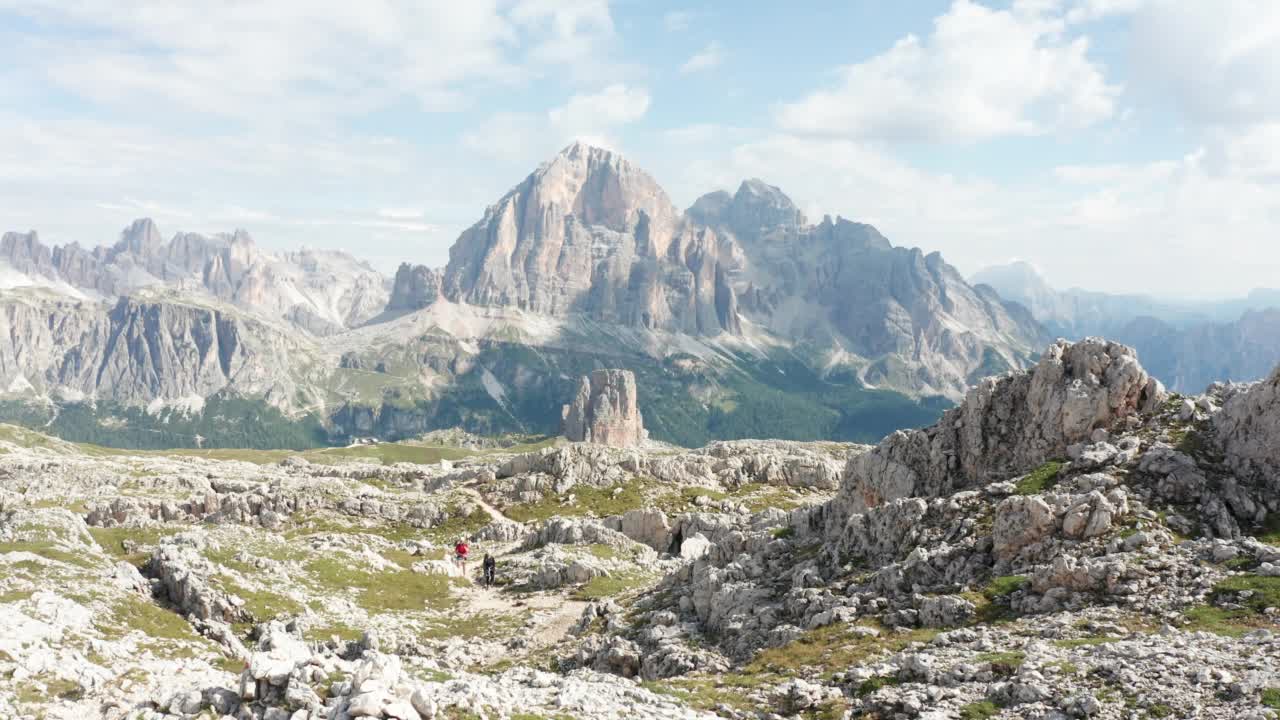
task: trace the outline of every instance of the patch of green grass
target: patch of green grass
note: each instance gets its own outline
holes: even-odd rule
[[[103,619],[108,623],[98,627],[106,634],[124,629],[125,633],[136,630],[143,632],[152,638],[178,640],[194,640],[199,638],[188,621],[177,613],[160,607],[139,597],[128,595],[114,605],[108,617]]]
[[[1024,576],[1012,575],[993,578],[988,584],[978,592],[961,593],[961,596],[973,603],[975,607],[974,619],[978,623],[988,624],[1008,621],[1013,619],[1014,615],[1008,601],[1008,596],[1025,586],[1029,580]]]
[[[732,496],[745,504],[749,512],[756,513],[767,509],[774,508],[785,510],[792,510],[804,504],[802,497],[795,489],[791,488],[759,483],[749,483],[738,488]]]
[[[933,629],[917,629],[901,633],[884,631],[875,636],[866,636],[858,633],[853,625],[839,623],[808,631],[786,646],[762,649],[744,668],[744,672],[755,675],[772,673],[788,677],[804,676],[806,672],[815,673],[828,680],[834,673],[862,663],[873,656],[886,652],[897,652],[916,642],[929,642],[940,632]]]
[[[1280,545],[1280,513],[1268,513],[1262,525],[1255,536],[1258,541],[1273,545]]]
[[[977,662],[988,663],[992,666],[992,671],[999,675],[1013,675],[1026,659],[1025,653],[1020,651],[1005,651],[1003,652],[992,652],[979,654],[975,659]]]
[[[90,568],[94,566],[91,558],[86,558],[83,554],[64,549],[52,541],[46,540],[35,540],[31,541],[22,541],[0,542],[0,554],[23,552],[31,553],[52,561],[84,568]]]
[[[87,506],[84,500],[80,500],[70,501],[66,499],[58,498],[50,498],[37,501],[31,505],[33,509],[66,509],[76,514],[83,515],[87,513]]]
[[[1256,562],[1252,557],[1246,556],[1239,556],[1226,561],[1223,567],[1234,570],[1243,570],[1252,567]]]
[[[986,700],[967,704],[960,709],[959,716],[963,720],[984,720],[994,717],[999,714],[1000,710],[993,702]]]
[[[536,502],[511,505],[503,509],[503,513],[508,517],[519,522],[542,522],[554,516],[571,517],[589,516],[604,517],[619,515],[631,510],[650,506],[650,493],[657,485],[655,481],[642,478],[637,478],[630,481],[603,488],[581,485],[572,488],[573,502],[567,503],[565,498],[548,495]]]
[[[1263,706],[1268,708],[1280,710],[1280,688],[1267,688],[1262,691],[1260,702]]]
[[[1106,644],[1118,641],[1121,638],[1102,636],[1089,636],[1087,637],[1064,639],[1054,641],[1054,645],[1063,648],[1072,648],[1092,646]]]
[[[435,464],[443,460],[458,460],[478,454],[478,452],[456,447],[432,446],[416,444],[409,442],[386,442],[370,445],[359,445],[348,447],[328,448],[306,452],[302,455],[311,462],[326,464],[348,461],[380,462],[385,465],[398,463]]]
[[[993,601],[1006,597],[1023,588],[1028,582],[1028,577],[1021,575],[1011,575],[1009,576],[1001,576],[993,578],[981,592],[986,599]]]
[[[307,557],[306,553],[295,545],[284,542],[255,542],[245,541],[233,545],[229,543],[211,544],[203,551],[203,555],[211,561],[224,567],[233,569],[245,575],[255,575],[263,572],[251,562],[236,559],[246,552],[254,558],[265,558],[281,562],[299,561]]]
[[[327,641],[335,637],[342,641],[352,641],[359,640],[364,633],[359,629],[343,623],[331,623],[307,628],[303,633],[304,638],[311,641]]]
[[[593,556],[600,559],[607,560],[618,559],[620,555],[619,551],[615,548],[609,545],[601,543],[595,543],[586,546],[587,551]]]
[[[727,673],[719,675],[688,675],[656,681],[643,681],[642,686],[652,692],[672,696],[695,709],[703,711],[715,711],[722,705],[741,711],[753,711],[759,709],[747,693],[758,689],[771,682],[773,678],[748,672],[744,673]]]
[[[1205,436],[1204,432],[1199,428],[1190,426],[1183,431],[1171,431],[1171,437],[1177,450],[1193,457],[1198,457],[1210,451],[1211,447]]]
[[[646,586],[655,579],[649,574],[621,572],[607,575],[596,576],[578,588],[573,593],[573,598],[580,600],[596,600],[616,597]]]
[[[421,638],[431,640],[449,639],[453,638],[498,640],[512,637],[524,624],[530,613],[512,614],[487,611],[462,617],[452,616],[428,620],[420,635]]]
[[[681,488],[680,495],[689,503],[695,502],[698,497],[706,497],[713,501],[720,501],[729,497],[728,493],[718,490],[706,487],[698,486],[686,486]]]
[[[1230,636],[1242,635],[1254,629],[1275,626],[1265,614],[1266,609],[1280,606],[1280,578],[1246,574],[1228,577],[1216,585],[1210,599],[1215,604],[1195,606],[1185,611],[1184,616],[1188,621],[1188,629],[1205,631]],[[1241,607],[1220,607],[1223,601],[1235,603]]]
[[[1064,463],[1055,459],[1044,463],[1017,481],[1015,485],[1015,492],[1019,495],[1031,495],[1038,494],[1050,489],[1056,484],[1058,475]]]
[[[882,676],[874,676],[863,681],[855,691],[857,696],[862,697],[873,693],[885,687],[898,685],[900,681],[896,677],[880,675]]]
[[[1249,593],[1248,597],[1243,597],[1243,604],[1260,614],[1268,608],[1280,607],[1280,577],[1272,577],[1248,574],[1230,576],[1214,586],[1215,595],[1222,595],[1228,593]]]
[[[303,607],[296,600],[284,595],[264,590],[255,590],[242,586],[224,582],[223,586],[226,591],[245,600],[243,608],[259,622],[265,622],[273,619],[296,616],[303,612]]]
[[[159,527],[88,527],[89,533],[105,553],[119,560],[123,560],[135,566],[140,566],[150,557],[151,551],[161,538],[181,532],[188,528],[168,526]],[[131,547],[126,550],[126,543]]]
[[[442,609],[454,606],[457,602],[449,593],[456,580],[442,575],[429,575],[401,569],[378,572],[370,572],[354,564],[348,559],[337,557],[315,559],[306,565],[307,577],[312,584],[324,590],[336,592],[358,592],[355,603],[370,613],[419,610],[427,608]]]
[[[28,680],[19,684],[15,697],[19,704],[26,705],[48,702],[55,699],[78,701],[84,694],[83,688],[75,681],[55,677],[41,676],[39,684]]]
[[[796,532],[794,527],[789,526],[775,528],[771,533],[772,537],[776,539],[783,539],[793,537]]]
[[[0,603],[13,603],[28,599],[34,594],[34,590],[9,590],[0,592]]]
[[[1168,705],[1161,703],[1150,705],[1146,710],[1146,712],[1149,717],[1156,718],[1164,718],[1174,716],[1174,710]]]

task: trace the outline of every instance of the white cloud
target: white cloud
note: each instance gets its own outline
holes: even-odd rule
[[[665,142],[676,144],[713,144],[719,142],[742,140],[745,135],[751,134],[749,130],[740,127],[713,123],[699,123],[691,125],[663,130],[661,136]]]
[[[1112,116],[1119,88],[1107,83],[1101,67],[1088,58],[1088,38],[1065,35],[1065,22],[1036,4],[1018,3],[1010,10],[997,11],[967,0],[955,0],[947,13],[935,19],[932,33],[925,40],[908,34],[889,50],[860,64],[842,68],[838,85],[781,106],[776,113],[779,124],[790,131],[843,137],[945,141],[971,141],[1005,135],[1036,135],[1062,129],[1084,128]]]
[[[712,69],[720,65],[724,59],[724,51],[718,42],[711,42],[702,50],[694,55],[680,67],[680,72],[684,74]]]
[[[650,107],[650,96],[647,90],[622,83],[613,83],[593,93],[575,93],[565,103],[542,114],[522,112],[497,112],[464,131],[461,137],[462,146],[469,151],[493,160],[533,167],[571,141],[580,140],[597,146],[618,149],[619,143],[614,134],[618,129],[641,119]]]
[[[1110,16],[1132,13],[1141,8],[1149,0],[1079,0],[1066,12],[1066,19],[1072,23],[1078,23],[1094,21]]]
[[[1258,181],[1280,182],[1280,122],[1266,122],[1239,128],[1217,128],[1210,132],[1211,143],[1207,160],[1210,165],[1233,175]]]
[[[377,211],[377,215],[381,218],[392,220],[415,220],[422,219],[425,215],[424,210],[413,208],[382,208]]]
[[[616,83],[606,87],[597,93],[573,95],[565,105],[549,111],[548,118],[552,126],[562,134],[581,138],[638,120],[647,112],[650,102],[650,97],[647,89],[630,87],[622,83]]]
[[[463,132],[461,139],[463,146],[486,157],[521,157],[533,146],[537,145],[537,138],[545,133],[546,118],[530,113],[498,112]]]
[[[542,32],[542,39],[535,44],[531,54],[534,59],[543,62],[566,64],[599,59],[603,46],[614,38],[615,30],[607,0],[519,0],[511,12],[512,20],[524,27],[536,29]]]
[[[1200,125],[1234,125],[1280,120],[1280,4],[1269,0],[1223,0],[1211,3],[1152,0],[1133,17],[1134,52],[1136,75],[1155,97],[1169,97],[1187,120]]]
[[[147,104],[264,122],[306,123],[359,114],[412,100],[428,111],[456,109],[466,104],[475,88],[515,84],[544,69],[606,54],[614,31],[607,0],[523,0],[513,3],[492,0],[400,2],[393,0],[245,3],[143,0],[125,3],[106,0],[0,2],[0,9],[31,17],[35,29],[18,36],[20,45],[9,50],[27,74],[97,102],[135,109]]]
[[[687,205],[700,194],[720,187],[732,192],[742,178],[755,176],[780,187],[816,222],[825,213],[875,225],[896,245],[938,252],[967,275],[987,265],[1005,263],[1013,253],[1045,270],[1050,282],[1059,287],[1076,286],[1111,292],[1144,292],[1167,296],[1234,296],[1258,286],[1273,286],[1280,273],[1280,254],[1274,250],[1274,226],[1280,215],[1280,199],[1273,176],[1248,178],[1240,166],[1213,159],[1229,157],[1228,149],[1209,146],[1175,158],[1150,162],[1063,166],[1030,173],[1010,182],[920,169],[877,143],[776,133],[750,139],[730,138],[727,152],[716,148],[713,128],[694,127],[663,135],[664,142],[686,135],[700,141],[680,145],[679,161],[665,160],[653,169],[678,203]]]

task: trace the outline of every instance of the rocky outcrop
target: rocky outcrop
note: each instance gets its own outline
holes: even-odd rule
[[[1162,387],[1141,368],[1132,349],[1099,339],[1089,339],[1073,344],[1060,341],[1049,347],[1032,371],[983,380],[969,392],[961,406],[946,412],[937,424],[926,429],[894,433],[872,451],[849,461],[834,515],[836,528],[850,514],[859,513],[891,500],[913,496],[929,497],[1017,475],[1053,458],[1067,456],[1068,446],[1088,440],[1093,431],[1136,417],[1141,410],[1154,408],[1163,397]]]
[[[1265,380],[1243,388],[1235,388],[1213,420],[1214,431],[1230,465],[1242,477],[1261,480],[1273,488],[1280,486],[1280,366]]]
[[[590,442],[617,447],[630,447],[640,444],[647,437],[638,405],[635,374],[627,370],[608,369],[593,371],[582,379],[573,401],[562,409],[562,433],[572,442]]]
[[[441,298],[441,278],[436,272],[425,266],[401,263],[394,279],[390,298],[386,308],[388,312],[413,311],[427,307]]]
[[[190,542],[160,543],[143,569],[144,574],[156,580],[164,597],[181,612],[194,620],[224,623],[250,621],[252,617],[244,607],[244,601],[219,590],[208,582],[215,571],[211,563],[199,554]]]

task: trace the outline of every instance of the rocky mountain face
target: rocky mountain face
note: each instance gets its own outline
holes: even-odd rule
[[[606,369],[594,371],[582,379],[578,391],[570,404],[564,406],[562,412],[562,433],[566,439],[576,442],[593,442],[616,447],[631,447],[639,444],[647,438],[637,400],[635,373],[626,370]]]
[[[1143,296],[1113,295],[1076,289],[1060,291],[1052,289],[1032,266],[1026,263],[1013,263],[1009,265],[984,269],[970,278],[975,284],[992,286],[1002,296],[1025,306],[1050,332],[1071,339],[1102,335],[1134,347],[1150,372],[1172,388],[1185,392],[1199,391],[1216,381],[1251,381],[1263,377],[1280,359],[1280,302],[1273,291],[1255,290],[1245,299],[1215,302],[1181,303],[1162,301]]]
[[[997,294],[974,289],[936,253],[894,247],[872,227],[836,218],[811,226],[785,193],[758,180],[745,181],[733,196],[721,191],[702,197],[685,213],[677,211],[653,179],[613,152],[574,143],[487,210],[484,218],[458,238],[443,277],[443,295],[453,302],[510,307],[555,317],[578,313],[603,322],[710,337],[767,334],[787,342],[814,346],[824,367],[848,367],[864,384],[916,394],[958,397],[974,377],[1024,365],[1043,339],[1041,329],[1022,308],[1006,305]],[[404,296],[414,275],[406,270]]]
[[[209,237],[193,233],[178,233],[166,242],[151,219],[140,219],[124,230],[115,244],[86,251],[74,244],[49,248],[40,242],[36,233],[6,233],[0,240],[0,262],[30,277],[59,283],[97,298],[114,299],[142,288],[160,286],[229,302],[245,310],[287,320],[312,334],[331,334],[360,323],[383,311],[388,299],[388,283],[377,271],[341,252],[306,250],[274,254],[259,249],[244,230]]]
[[[6,717],[233,717],[247,720],[554,716],[668,718],[1104,718],[1161,717],[1268,720],[1280,693],[1280,549],[1276,532],[1280,503],[1280,367],[1260,384],[1215,386],[1198,397],[1164,392],[1123,345],[1092,340],[1051,345],[1033,369],[982,382],[932,427],[893,434],[875,447],[830,442],[732,441],[689,450],[652,443],[626,448],[560,441],[540,447],[436,447],[410,443],[235,455],[107,454],[6,425],[0,427],[0,713]],[[479,569],[447,559],[459,537],[497,560],[498,586],[484,587]]]
[[[1029,365],[1042,341],[1040,328],[1024,309],[966,281],[936,253],[894,247],[872,227],[837,218],[810,224],[783,191],[755,179],[744,182],[734,194],[712,192],[681,213],[650,176],[613,152],[574,143],[515,187],[459,237],[443,270],[404,263],[391,282],[347,255],[322,252],[271,253],[258,248],[245,232],[210,236],[182,232],[166,240],[149,220],[136,221],[109,248],[45,247],[34,234],[7,234],[0,244],[0,287],[5,287],[12,332],[0,339],[0,417],[62,430],[68,416],[53,406],[35,412],[24,400],[88,403],[91,413],[121,415],[92,405],[101,400],[139,409],[176,403],[195,408],[210,392],[247,399],[301,422],[324,425],[333,443],[363,436],[401,438],[456,424],[477,432],[556,433],[559,408],[583,374],[605,366],[635,372],[653,436],[694,446],[715,438],[756,437],[874,439],[893,429],[926,423],[978,378]],[[92,423],[75,420],[77,440],[102,440]],[[144,426],[126,437],[174,437],[139,417]],[[222,435],[194,427],[188,442]]]
[[[164,294],[144,292],[108,304],[56,295],[10,293],[0,300],[0,332],[6,341],[0,344],[0,378],[7,379],[9,392],[28,390],[73,400],[91,397],[127,405],[159,407],[176,403],[199,411],[209,396],[233,387],[241,394],[297,403],[305,385],[294,380],[302,374],[299,365],[317,353],[304,336],[231,309],[205,306]]]
[[[1204,388],[1217,381],[1250,381],[1264,377],[1280,358],[1280,308],[1248,310],[1235,321],[1197,324],[1180,328],[1151,317],[1137,318],[1114,331],[1113,337],[1138,349],[1144,365],[1174,388],[1184,391]]]
[[[1031,264],[1020,261],[1005,265],[983,268],[969,279],[974,285],[987,285],[1007,299],[1022,305],[1053,334],[1071,338],[1094,336],[1114,337],[1115,331],[1136,319],[1150,317],[1179,328],[1205,323],[1215,319],[1230,320],[1240,313],[1231,314],[1226,303],[1220,309],[1213,304],[1178,303],[1139,295],[1117,295],[1076,288],[1061,290],[1054,289]]]
[[[734,247],[706,229],[687,226],[664,192],[651,177],[616,154],[575,142],[485,211],[485,217],[457,238],[444,273],[444,294],[457,303],[508,306],[546,315],[584,314],[601,321],[690,334],[714,335],[723,331],[738,332],[733,295],[724,278],[733,262]]]

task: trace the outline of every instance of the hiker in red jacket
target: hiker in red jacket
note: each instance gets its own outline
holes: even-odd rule
[[[464,539],[459,539],[454,549],[455,549],[456,561],[461,568],[465,577],[466,571],[466,561],[469,550],[469,546]]]

